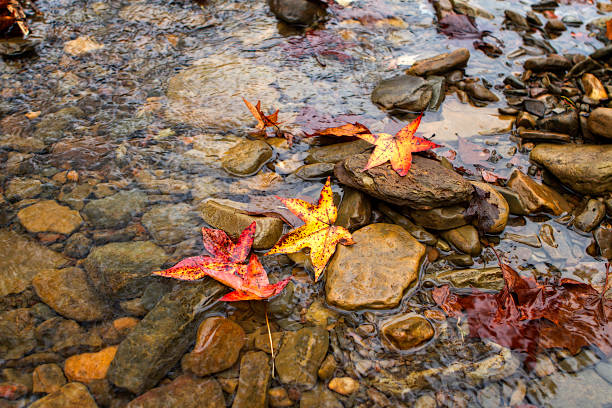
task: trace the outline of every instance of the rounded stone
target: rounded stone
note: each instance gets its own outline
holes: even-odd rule
[[[410,215],[417,224],[423,227],[438,230],[446,230],[466,225],[468,221],[464,214],[467,209],[463,206],[456,205],[456,206],[434,208],[429,210],[415,210],[410,212]]]
[[[198,330],[196,337],[196,343],[193,351],[184,356],[181,364],[184,371],[190,372],[200,376],[204,376],[227,369],[234,365],[238,359],[240,351],[244,345],[245,341],[245,334],[243,329],[239,325],[228,319],[221,317],[211,317],[202,322]]]
[[[343,395],[351,395],[359,389],[359,382],[354,379],[350,377],[335,377],[329,382],[328,386],[331,390]]]
[[[354,245],[348,246],[339,245],[333,258],[327,269],[326,295],[328,303],[346,310],[352,310],[360,308],[370,308],[383,309],[397,306],[409,285],[417,279],[420,263],[425,253],[425,247],[399,225],[380,223],[366,226],[353,233]]]
[[[384,323],[382,327],[382,335],[383,343],[389,348],[395,351],[402,350],[410,350],[423,344],[432,338],[435,333],[431,323],[426,319],[418,315],[410,314],[396,317]]]
[[[161,245],[172,245],[196,236],[199,234],[199,228],[201,221],[186,203],[178,203],[180,204],[162,205],[158,205],[153,207],[142,216],[142,223],[151,235],[155,242]]]
[[[65,361],[64,368],[65,374],[69,381],[76,381],[84,383],[89,383],[95,380],[105,379],[112,360],[113,360],[117,350],[117,346],[112,346],[95,353],[85,353],[72,356]]]
[[[36,233],[39,232],[49,232],[69,235],[80,227],[83,221],[78,211],[73,210],[68,207],[60,205],[55,200],[46,200],[34,204],[19,211],[17,215],[22,225],[30,232]]]
[[[472,185],[481,189],[490,194],[486,199],[488,202],[498,209],[498,214],[492,221],[492,225],[484,230],[485,233],[497,234],[502,232],[505,228],[507,223],[510,210],[509,206],[503,195],[501,194],[490,185],[483,182],[471,181]]]
[[[474,256],[480,255],[481,249],[481,245],[479,239],[478,231],[471,225],[465,225],[465,226],[442,232],[442,237],[448,241],[459,250],[464,253]]]
[[[259,140],[243,140],[226,151],[221,161],[222,167],[229,173],[234,175],[245,176],[251,175],[257,172],[267,162],[273,157],[273,150],[266,142]]]

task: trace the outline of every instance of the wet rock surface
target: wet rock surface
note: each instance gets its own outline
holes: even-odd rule
[[[73,382],[65,385],[55,392],[51,393],[30,405],[33,408],[49,408],[72,407],[97,408],[98,406],[85,385],[77,382]]]
[[[384,324],[382,328],[382,335],[388,347],[395,350],[409,350],[419,346],[431,339],[434,335],[434,330],[431,324],[423,317],[415,315],[397,316]]]
[[[72,382],[79,382],[87,384],[94,382],[96,380],[101,380],[105,379],[111,362],[116,354],[117,346],[112,346],[95,353],[88,353],[71,356],[65,361],[64,370],[67,379]]]
[[[467,202],[471,196],[472,190],[471,185],[456,173],[444,167],[434,160],[427,159],[414,155],[410,173],[404,177],[399,176],[388,163],[363,172],[368,159],[369,155],[362,154],[351,157],[336,165],[334,173],[341,183],[360,190],[370,195],[393,204],[418,209],[428,209]]]
[[[168,245],[175,244],[198,235],[198,226],[201,222],[199,218],[188,204],[180,203],[181,204],[159,205],[153,207],[142,216],[142,223],[158,245]]]
[[[409,285],[417,279],[419,266],[426,248],[400,226],[380,223],[368,225],[353,233],[353,240],[357,243],[350,246],[339,246],[327,269],[326,294],[327,302],[342,309],[351,310],[362,308],[392,308],[398,304]]]
[[[135,216],[141,213],[144,209],[146,197],[142,192],[134,191],[122,191],[111,196],[89,202],[83,209],[83,213],[88,221],[98,228],[112,228],[124,226]]]
[[[312,24],[326,15],[326,12],[324,7],[316,2],[305,0],[268,0],[267,2],[271,10],[277,18],[290,24],[302,25],[307,26]]]
[[[612,145],[564,145],[541,144],[533,149],[530,155],[530,159],[543,166],[565,184],[574,190],[586,194],[601,194],[612,190]]]
[[[545,211],[550,212],[556,215],[559,215],[570,210],[571,208],[568,202],[558,193],[547,186],[539,184],[523,173],[519,170],[515,170],[508,181],[508,187],[515,191],[519,195],[521,202],[526,210],[530,213]]]
[[[438,230],[445,230],[459,227],[467,224],[469,219],[464,215],[466,207],[457,205],[459,206],[443,207],[436,208],[429,210],[419,210],[411,211],[410,215],[415,222],[423,227]]]
[[[226,151],[221,161],[223,168],[231,174],[242,176],[252,175],[256,172],[268,161],[273,157],[273,150],[266,142],[258,140],[245,140],[238,143],[230,149]]]
[[[84,265],[89,277],[97,289],[106,295],[115,298],[128,298],[138,296],[142,294],[146,285],[152,281],[151,272],[160,270],[162,265],[167,261],[168,257],[162,248],[149,241],[142,241],[138,242],[124,242],[107,244],[93,249],[85,260]]]
[[[187,408],[222,408],[226,406],[221,388],[216,380],[208,378],[197,378],[187,375],[182,375],[169,383],[152,389],[127,404],[126,408],[162,408],[170,406],[179,406]]]
[[[67,268],[63,269],[50,269],[42,271],[35,276],[32,282],[38,296],[48,305],[58,313],[68,318],[80,321],[92,321],[101,320],[110,316],[111,311],[109,306],[89,282],[86,274],[81,268]]]
[[[434,98],[434,80],[427,80],[417,76],[409,75],[402,75],[381,81],[373,90],[371,96],[372,102],[387,110],[392,110],[399,109],[409,111],[423,111],[429,108],[431,103],[436,103],[436,98]]]
[[[466,66],[470,56],[469,50],[465,48],[460,48],[447,53],[438,55],[434,57],[418,61],[413,64],[407,72],[408,74],[412,74],[420,76],[443,74],[458,68],[462,68]]]
[[[326,354],[329,346],[329,337],[326,329],[319,326],[317,327],[307,327],[294,332],[290,332],[286,333],[282,346],[276,358],[275,362],[280,381],[285,384],[290,384],[301,388],[310,389],[316,384],[317,378],[317,373]]]
[[[240,374],[237,393],[231,408],[251,408],[266,407],[268,404],[268,391],[271,373],[270,366],[270,359],[266,353],[262,352],[247,352],[242,358],[240,365]]]
[[[47,200],[36,203],[21,210],[17,215],[22,225],[30,232],[53,232],[68,235],[77,230],[83,221],[78,211],[73,210],[68,207],[62,206],[53,200]]]

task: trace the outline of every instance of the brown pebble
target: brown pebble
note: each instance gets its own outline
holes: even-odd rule
[[[331,380],[328,386],[331,390],[343,395],[349,395],[355,392],[359,389],[359,382],[350,377],[336,377]]]

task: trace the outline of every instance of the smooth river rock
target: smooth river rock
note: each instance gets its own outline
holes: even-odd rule
[[[224,230],[229,235],[235,239],[239,236],[241,232],[253,222],[256,222],[256,230],[253,245],[253,249],[267,249],[272,247],[278,240],[282,234],[284,222],[277,218],[261,216],[254,216],[243,213],[238,207],[234,208],[227,205],[221,204],[213,200],[209,200],[200,206],[201,215],[205,222],[216,228]]]
[[[123,226],[129,222],[133,217],[139,214],[144,210],[146,202],[146,195],[138,191],[122,191],[110,196],[89,202],[83,209],[83,213],[90,223],[97,228],[115,228]]]
[[[165,408],[169,407],[192,408],[225,408],[225,401],[221,387],[215,379],[209,378],[198,378],[188,375],[181,375],[171,382],[152,389],[143,394],[129,403],[125,408]]]
[[[429,58],[415,62],[406,72],[408,74],[412,74],[420,76],[443,74],[452,70],[465,67],[470,57],[470,53],[468,49],[464,48],[459,48],[451,52],[442,54]]]
[[[478,232],[474,226],[470,225],[464,225],[464,226],[445,231],[442,233],[442,237],[452,244],[455,247],[462,252],[474,256],[480,255],[481,249],[481,244],[480,244]]]
[[[41,232],[48,232],[69,235],[80,227],[83,221],[79,212],[68,207],[59,204],[53,200],[46,200],[34,204],[19,211],[17,215],[21,224],[30,232],[36,233]]]
[[[122,242],[110,243],[92,250],[84,262],[85,268],[92,282],[102,294],[118,299],[122,299],[141,296],[146,286],[152,279],[152,272],[160,270],[161,266],[167,261],[168,256],[162,248],[149,241],[137,241],[133,242]]]
[[[488,197],[484,199],[498,210],[497,215],[492,217],[491,224],[484,229],[485,233],[497,234],[502,232],[505,228],[507,223],[510,211],[509,205],[504,196],[489,184],[484,182],[470,181],[474,186],[488,193]]]
[[[191,206],[185,203],[163,205],[156,205],[144,214],[141,221],[155,242],[160,245],[168,245],[175,244],[193,237],[199,237],[201,220],[192,210]]]
[[[612,108],[599,107],[592,111],[587,121],[588,129],[593,133],[600,136],[610,139],[612,138]]]
[[[77,382],[73,382],[65,385],[57,391],[47,395],[33,403],[29,408],[65,408],[69,407],[88,408],[97,408],[98,406],[87,388],[84,384]]]
[[[352,231],[367,225],[370,221],[372,209],[369,197],[361,191],[355,190],[348,187],[344,189],[344,193],[338,211],[336,225],[342,226]]]
[[[517,193],[525,210],[529,213],[535,213],[544,211],[559,215],[570,210],[571,206],[560,194],[549,187],[536,182],[527,175],[516,169],[511,175],[508,181],[508,187]]]
[[[530,152],[530,159],[546,168],[562,182],[579,193],[597,195],[612,191],[612,145],[571,145],[539,144]]]
[[[467,224],[469,220],[465,216],[466,207],[457,205],[457,206],[435,208],[428,210],[415,210],[410,212],[410,215],[417,224],[426,228],[429,228],[437,230],[446,230],[462,226]]]
[[[327,330],[321,326],[315,327],[308,327],[292,332],[286,332],[283,343],[275,361],[279,379],[284,384],[288,384],[302,388],[310,389],[317,383],[317,373],[327,353],[329,345],[329,336]]]
[[[501,268],[497,267],[488,267],[486,268],[477,268],[454,270],[445,270],[435,273],[433,277],[436,282],[445,284],[449,283],[458,288],[469,288],[471,287],[488,290],[501,290],[504,284]]]
[[[267,162],[273,157],[273,149],[265,142],[261,140],[250,140],[246,139],[241,141],[226,151],[221,161],[222,167],[230,174],[241,176],[247,176],[256,173]]]
[[[237,393],[231,408],[266,408],[268,405],[268,390],[271,376],[270,359],[266,353],[260,351],[258,352],[248,352],[242,357],[240,365],[240,373]]]
[[[337,164],[334,170],[335,175],[341,183],[360,190],[370,195],[393,204],[420,210],[465,203],[470,200],[473,190],[472,185],[455,172],[446,168],[436,161],[419,156],[413,154],[413,160],[410,172],[404,177],[398,175],[388,163],[363,171],[369,158],[369,154],[360,154],[352,156]]]
[[[400,110],[417,112],[426,110],[432,102],[436,100],[434,93],[434,81],[429,81],[418,76],[408,75],[402,75],[380,81],[372,92],[371,97],[372,102],[387,110]]]
[[[343,309],[350,310],[361,308],[385,309],[397,306],[408,286],[418,278],[419,266],[425,252],[425,246],[420,243],[400,225],[379,223],[366,226],[353,233],[353,238],[356,244],[349,246],[339,246],[327,269],[326,295],[328,303]]]
[[[419,346],[431,339],[434,335],[434,328],[428,320],[421,316],[412,314],[396,316],[382,325],[382,334],[383,342],[391,349],[395,351],[400,350],[408,350]]]
[[[120,344],[114,359],[111,364],[108,375],[108,379],[117,386],[138,394],[158,383],[172,367],[176,365],[193,340],[197,326],[217,301],[227,291],[224,287],[209,278],[199,282],[183,284],[174,291],[166,294],[146,316],[132,329],[128,335]]]
[[[67,264],[69,260],[62,255],[36,243],[13,231],[6,229],[0,229],[0,271],[0,297],[15,293],[19,293],[26,289],[31,283],[34,276],[42,270],[51,269],[55,269]]]
[[[39,272],[34,278],[32,282],[38,296],[48,305],[58,313],[70,319],[81,321],[92,321],[101,320],[110,316],[111,312],[110,307],[88,281],[86,273],[80,268],[73,267],[62,269],[50,269]]]
[[[290,24],[307,26],[312,24],[326,15],[326,10],[322,3],[305,0],[268,0],[267,2],[273,14],[279,19]]]

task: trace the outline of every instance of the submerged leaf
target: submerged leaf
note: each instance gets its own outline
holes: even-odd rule
[[[279,198],[288,209],[306,223],[283,236],[267,254],[286,253],[293,253],[307,247],[311,248],[310,256],[315,272],[315,281],[318,279],[334,252],[338,243],[351,246],[354,242],[349,231],[342,227],[333,225],[337,217],[337,209],[333,202],[332,189],[329,176],[321,193],[317,206],[300,199],[289,199]]]
[[[482,233],[489,230],[496,222],[499,216],[500,211],[496,204],[487,199],[490,197],[490,193],[474,185],[474,193],[467,209],[465,210],[464,215],[469,218],[476,218],[478,230]]]

